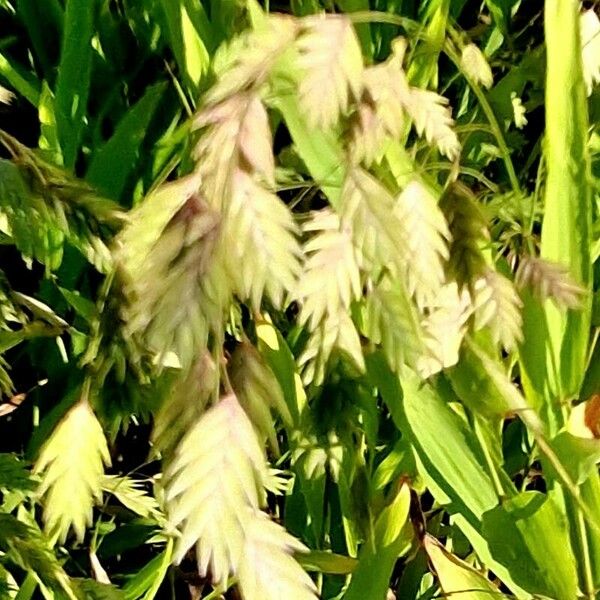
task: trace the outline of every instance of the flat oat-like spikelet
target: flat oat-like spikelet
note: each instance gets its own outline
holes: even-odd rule
[[[242,407],[246,412],[262,441],[268,440],[273,450],[278,454],[279,452],[276,434],[275,420],[271,413],[272,408],[282,417],[285,423],[291,424],[292,418],[284,399],[280,384],[275,376],[256,349],[249,342],[245,341],[239,344],[229,360],[228,368],[230,381]]]
[[[286,293],[292,290],[300,270],[300,248],[296,237],[297,229],[291,212],[272,190],[274,182],[274,164],[271,135],[267,113],[256,91],[239,93],[213,106],[209,106],[200,111],[195,123],[206,130],[194,150],[202,180],[202,189],[210,205],[223,216],[223,256],[229,279],[242,299],[249,299],[252,306],[258,309],[264,295],[268,296],[275,305],[280,305]]]
[[[166,494],[169,522],[179,532],[173,561],[179,563],[191,547],[195,546],[199,572],[203,576],[210,575],[214,583],[225,585],[230,576],[237,577],[242,597],[246,600],[276,599],[282,597],[298,600],[311,600],[316,598],[315,588],[310,579],[292,558],[292,552],[304,550],[304,546],[272,521],[260,509],[265,503],[264,487],[270,478],[266,461],[250,420],[234,394],[229,394],[204,414],[188,432],[178,447],[173,461],[165,474]]]
[[[363,64],[361,49],[351,21],[346,16],[328,15],[308,17],[302,20],[300,34],[296,43],[299,55],[297,62],[300,71],[299,80],[299,95],[300,101],[306,112],[309,121],[313,126],[327,128],[336,124],[341,113],[347,110],[351,100],[359,97]]]
[[[402,228],[400,234],[407,256],[406,267],[408,289],[415,297],[420,306],[434,299],[444,280],[444,262],[448,257],[448,242],[450,235],[445,218],[431,192],[420,181],[412,180],[397,197],[394,211],[401,223]]]
[[[92,525],[92,512],[94,504],[101,501],[104,466],[110,464],[110,457],[104,433],[87,400],[87,393],[83,392],[81,400],[76,403],[59,423],[43,447],[34,468],[34,473],[42,475],[39,495],[43,498],[44,510],[44,519],[49,532],[64,542],[71,526],[80,542],[82,541],[87,527]]]
[[[338,216],[329,210],[314,212],[304,227],[305,232],[317,232],[305,242],[304,250],[306,259],[294,296],[301,306],[299,322],[306,325],[312,334],[300,358],[300,363],[303,367],[304,381],[309,382],[314,381],[317,385],[322,382],[330,354],[336,347],[352,357],[355,364],[359,369],[363,368],[362,354],[359,337],[349,316],[351,303],[359,298],[362,292],[358,260],[349,229],[342,229]]]
[[[517,287],[521,289],[529,287],[535,296],[541,300],[552,299],[558,307],[575,309],[579,308],[586,292],[571,276],[568,268],[563,265],[545,259],[534,257],[524,257],[520,261],[515,280]]]
[[[503,346],[506,351],[514,350],[522,338],[522,322],[521,311],[522,303],[511,281],[492,269],[487,269],[483,275],[474,283],[473,290],[474,298],[473,302],[474,306],[475,330],[486,326],[490,329],[494,342]]]
[[[428,354],[428,350],[424,342],[425,336],[420,320],[420,316],[416,308],[410,300],[409,296],[401,281],[385,277],[376,285],[370,286],[367,296],[364,314],[364,333],[373,343],[380,344],[391,368],[399,372],[404,364],[416,367],[418,359]]]
[[[187,369],[199,351],[206,346],[209,332],[221,326],[223,306],[228,295],[227,282],[218,271],[220,265],[217,253],[220,229],[220,217],[197,192],[197,178],[189,177],[165,185],[154,193],[132,214],[131,223],[119,237],[115,252],[125,295],[128,301],[122,312],[129,335],[142,335],[153,351],[162,355],[171,350],[175,351],[183,367]]]
[[[460,143],[453,127],[454,125],[447,99],[434,92],[417,88],[411,88],[410,100],[405,105],[405,109],[412,119],[416,130],[419,135],[425,137],[428,142],[437,145],[439,151],[451,160],[456,159],[460,152]]]

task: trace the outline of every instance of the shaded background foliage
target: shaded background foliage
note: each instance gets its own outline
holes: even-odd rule
[[[432,215],[442,188],[447,188],[440,206],[453,238],[445,271],[475,286],[465,258],[472,251],[474,265],[486,260],[510,280],[518,267],[525,307],[524,343],[515,351],[520,321],[513,315],[464,343],[459,364],[448,364],[423,387],[411,370],[398,380],[391,369],[405,360],[383,334],[402,324],[402,309],[376,326],[354,304],[352,316],[360,326],[362,350],[326,360],[321,382],[304,372],[310,412],[297,428],[278,418],[277,439],[283,458],[270,447],[270,461],[293,475],[293,487],[285,497],[269,493],[269,513],[314,551],[300,561],[314,569],[322,598],[384,598],[389,586],[401,598],[419,598],[473,588],[471,598],[488,597],[490,591],[520,597],[542,594],[556,598],[593,597],[598,586],[598,525],[587,513],[597,511],[596,441],[574,442],[566,430],[569,411],[553,406],[552,377],[543,378],[543,394],[520,378],[545,342],[535,290],[576,313],[582,297],[595,300],[591,326],[581,338],[586,349],[594,348],[598,330],[598,86],[587,100],[591,130],[577,133],[591,158],[593,187],[595,224],[581,251],[595,260],[593,281],[579,281],[578,274],[526,261],[539,255],[547,165],[544,153],[547,43],[562,47],[564,39],[545,40],[543,6],[532,2],[471,2],[432,0],[420,2],[299,0],[262,5],[264,10],[305,17],[314,13],[359,13],[354,24],[367,66],[388,60],[399,34],[411,40],[405,66],[411,85],[436,91],[449,99],[461,149],[460,164],[448,160],[414,130],[402,136],[416,174],[434,187]],[[27,476],[6,476],[0,542],[23,598],[71,594],[91,598],[212,597],[209,578],[197,575],[193,551],[167,574],[172,548],[163,535],[165,503],[159,475],[174,459],[166,452],[162,467],[151,444],[152,418],[176,418],[159,412],[179,375],[171,369],[156,374],[148,349],[127,330],[126,285],[109,287],[113,270],[90,265],[79,241],[67,235],[59,267],[48,268],[56,250],[44,246],[34,261],[3,231],[0,265],[9,288],[45,303],[42,307],[14,295],[3,305],[17,314],[3,330],[0,343],[12,382],[0,421],[0,450],[34,461],[93,373],[92,405],[106,432],[112,463],[107,473],[130,477],[121,498],[111,493],[108,481],[83,545],[70,533],[53,554],[35,524],[44,522]],[[192,116],[198,109],[210,126],[211,88],[227,77],[211,63],[217,49],[257,23],[255,4],[235,1],[117,1],[0,0],[0,84],[16,93],[12,103],[0,106],[0,129],[8,134],[5,153],[44,193],[70,208],[69,187],[103,201],[91,211],[128,211],[195,168],[194,147],[211,133],[192,131]],[[258,403],[267,398],[279,413],[299,402],[293,380],[302,374],[303,349],[314,339],[298,301],[281,310],[272,296],[258,305],[235,303],[222,342],[230,366],[252,364],[254,354],[239,359],[239,348],[259,347],[258,378],[242,370],[236,392],[258,389]],[[316,151],[297,134],[288,103],[289,87],[273,85],[267,97],[279,195],[304,223],[309,212],[335,204],[323,175],[349,138],[336,134],[333,144],[301,118],[299,128],[318,141]],[[460,50],[469,40],[484,51],[494,72],[491,89],[485,90],[485,76],[460,64]],[[565,390],[564,406],[599,392],[598,344],[580,388]],[[540,413],[548,443],[524,410],[511,378]],[[385,191],[404,189],[377,160],[373,171]],[[376,275],[361,266],[361,288],[378,283]],[[104,233],[92,227],[90,237],[111,241],[109,222]],[[555,458],[566,462],[567,480],[557,475]],[[110,588],[94,560],[98,560],[116,586]],[[456,558],[489,572],[488,580]],[[519,98],[525,110],[526,123],[518,123]],[[456,175],[467,189],[447,187]],[[447,543],[444,551],[422,529]],[[494,349],[504,334],[508,352]],[[64,573],[86,580],[65,584]],[[500,135],[490,126],[488,110],[494,115]],[[15,549],[14,540],[26,540],[29,547]],[[597,3],[588,2],[581,8],[598,12]],[[0,184],[4,211],[8,189]],[[564,256],[567,268],[579,259]],[[40,181],[35,166],[47,170]],[[39,151],[33,156],[17,143]]]

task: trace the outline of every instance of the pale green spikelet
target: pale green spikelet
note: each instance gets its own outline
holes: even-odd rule
[[[317,232],[305,243],[304,250],[307,257],[294,296],[300,305],[299,323],[307,326],[312,333],[300,360],[306,382],[314,381],[317,385],[323,381],[330,353],[337,347],[351,356],[355,364],[361,369],[363,365],[359,340],[351,320],[348,316],[352,302],[358,299],[361,293],[361,285],[358,261],[349,230],[342,229],[338,216],[329,210],[314,212],[304,226],[306,232]]]
[[[167,394],[154,418],[153,424],[152,441],[157,450],[161,452],[164,460],[172,456],[175,449],[184,434],[200,417],[206,409],[219,384],[219,372],[209,352],[205,349],[194,362],[187,373],[182,373]]]
[[[409,293],[415,296],[418,305],[425,305],[435,297],[445,278],[443,263],[449,256],[447,243],[450,237],[448,226],[435,198],[427,188],[417,180],[412,180],[397,197],[394,209],[395,214],[402,224],[401,237],[405,247],[407,284]]]
[[[101,501],[104,465],[110,465],[110,457],[104,433],[87,399],[87,392],[83,391],[82,397],[60,422],[42,448],[33,472],[41,476],[39,493],[44,505],[44,521],[49,532],[63,542],[72,527],[79,541],[83,540],[86,528],[92,524],[92,512],[94,503]]]
[[[262,441],[267,439],[275,452],[279,452],[278,447],[275,424],[271,411],[273,408],[281,416],[285,423],[291,424],[292,418],[284,399],[282,390],[275,376],[256,349],[249,342],[241,342],[233,353],[228,363],[228,369],[230,381],[241,405],[249,417]]]
[[[197,178],[192,176],[165,185],[149,196],[131,216],[131,225],[124,230],[117,243],[115,255],[128,304],[122,309],[127,333],[132,336],[142,335],[153,351],[161,355],[173,350],[186,370],[197,353],[206,347],[209,333],[222,327],[223,313],[229,293],[227,279],[222,277],[218,250],[220,219],[197,192]],[[152,207],[159,209],[152,215]]]
[[[489,63],[477,45],[473,43],[469,43],[462,48],[461,57],[461,67],[469,78],[488,89],[492,87],[493,83],[493,75]]]
[[[345,16],[335,15],[305,17],[301,22],[301,29],[296,45],[299,54],[297,64],[301,74],[299,82],[299,95],[300,101],[306,112],[310,123],[316,127],[328,128],[335,125],[340,115],[348,110],[350,102],[359,97],[360,93],[363,62],[359,43],[351,21]]]
[[[492,269],[487,269],[483,275],[475,281],[473,288],[474,326],[476,330],[485,327],[489,327],[494,342],[501,345],[508,352],[515,349],[522,338],[522,322],[521,311],[522,303],[512,283],[506,278]]]
[[[234,394],[228,394],[206,412],[188,432],[177,448],[176,455],[165,475],[166,497],[170,524],[179,531],[173,561],[178,564],[190,548],[195,545],[199,573],[203,576],[210,575],[215,584],[225,585],[230,576],[236,577],[244,600],[275,599],[280,592],[293,599],[308,600],[316,598],[315,589],[311,581],[291,556],[294,551],[304,551],[304,546],[273,522],[260,510],[266,500],[264,486],[271,478],[264,455],[250,420]]]

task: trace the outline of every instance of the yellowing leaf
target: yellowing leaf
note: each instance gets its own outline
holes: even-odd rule
[[[424,541],[425,549],[434,568],[444,594],[456,600],[486,600],[499,594],[499,590],[482,574],[466,563],[449,552],[432,536],[426,535]]]

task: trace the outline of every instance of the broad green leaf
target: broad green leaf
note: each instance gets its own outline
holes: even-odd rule
[[[68,579],[47,541],[39,531],[8,514],[0,512],[0,548],[11,562],[25,570],[36,574],[40,581],[53,590],[68,589]],[[74,600],[74,595],[69,597]]]
[[[431,0],[423,4],[425,8],[421,17],[425,36],[424,40],[420,44],[419,50],[411,64],[408,71],[408,77],[412,84],[420,88],[437,87],[438,79],[438,60],[445,40],[450,8],[452,0]]]
[[[288,92],[289,88],[293,83],[288,74],[292,63],[287,59],[280,61],[275,78],[273,99],[269,103],[280,112],[283,117],[300,157],[306,165],[316,185],[320,187],[334,207],[338,206],[344,174],[343,150],[332,132],[327,132],[320,128],[310,127],[296,97]]]
[[[535,299],[529,290],[523,290],[522,296],[523,304],[522,314],[523,318],[523,340],[519,348],[519,362],[522,386],[527,400],[531,406],[544,414],[549,413],[546,419],[547,423],[554,420],[553,412],[551,406],[547,411],[543,401],[547,393],[548,379],[546,356],[546,345],[543,341],[548,339],[548,329],[543,308],[537,299]]]
[[[297,555],[297,559],[306,571],[315,571],[325,573],[343,575],[349,574],[356,570],[358,564],[358,560],[348,556],[342,555],[327,551],[312,550],[306,553]]]
[[[434,479],[452,501],[464,506],[467,519],[472,518],[474,523],[481,518],[482,514],[496,505],[498,501],[492,481],[482,466],[476,449],[476,441],[474,433],[450,406],[442,395],[446,393],[442,387],[420,382],[419,378],[407,369],[401,379],[403,398],[383,398],[387,404],[393,403],[400,404],[397,410],[401,413],[402,432],[408,436],[417,455],[427,470],[428,475]]]
[[[491,551],[496,558],[510,569],[511,575],[517,583],[530,593],[543,595],[553,598],[576,598],[578,594],[578,584],[574,558],[571,548],[566,520],[552,497],[548,497],[538,492],[523,492],[483,515],[483,534],[489,541]]]
[[[126,476],[104,475],[102,482],[102,490],[113,495],[127,508],[140,517],[153,519],[160,523],[164,520],[159,508],[159,505],[155,498],[146,491],[143,486],[143,482]]]
[[[585,439],[572,434],[567,431],[562,431],[550,441],[551,446],[572,480],[577,484],[581,484],[589,478],[591,474],[597,472],[596,466],[600,459],[600,441],[595,439]],[[545,468],[549,476],[557,477],[552,467],[549,463]]]
[[[520,3],[520,0],[485,0],[485,3],[490,11],[496,25],[504,35],[507,35],[509,31],[512,11],[514,6]]]
[[[510,413],[521,413],[529,408],[525,400],[502,371],[500,365],[488,355],[472,340],[468,340],[463,347],[459,363],[448,371],[448,376],[457,395],[469,409],[486,417],[504,417]]]
[[[126,600],[126,597],[122,591],[113,585],[102,583],[92,579],[78,579],[73,579],[74,588],[78,597],[82,600]]]
[[[98,316],[98,312],[96,306],[91,300],[83,296],[77,291],[69,290],[60,286],[58,289],[68,303],[75,311],[75,312],[89,323],[92,323]]]
[[[385,360],[379,360],[375,363],[379,368],[375,371],[373,362],[368,360],[369,374],[374,378],[396,424],[412,443],[418,469],[427,487],[439,503],[445,506],[472,544],[480,557],[502,580],[516,594],[522,597],[523,590],[513,579],[509,568],[492,554],[487,541],[481,534],[481,517],[499,503],[492,479],[483,466],[484,460],[478,448],[475,433],[447,403],[457,400],[449,387],[420,382],[417,376],[407,370],[402,377],[402,388],[398,385],[398,380],[389,370],[385,372]]]
[[[37,482],[33,480],[29,472],[26,468],[26,463],[21,462],[14,454],[0,453],[0,489],[9,490],[24,490],[22,491],[34,490],[37,486]]]
[[[375,522],[373,546],[368,540],[361,549],[358,560],[358,564],[352,575],[351,582],[344,596],[344,600],[385,600],[394,566],[400,554],[410,546],[413,534],[412,527],[408,519],[410,503],[410,491],[407,485],[403,485],[390,504],[384,509]]]
[[[372,486],[374,490],[382,490],[390,483],[402,476],[408,476],[415,488],[415,479],[417,476],[416,467],[411,447],[405,437],[401,437],[394,445],[390,451],[377,467],[372,478]]]
[[[40,3],[35,0],[16,0],[16,10],[27,30],[34,51],[35,57],[42,67],[46,78],[50,76],[53,68],[52,60],[62,27],[64,16],[64,11],[59,0],[48,0]]]
[[[56,120],[58,131],[58,136],[63,152],[64,164],[69,168],[73,168],[78,153],[85,123],[90,86],[92,51],[91,43],[94,29],[95,0],[83,0],[67,0],[66,7],[63,39],[55,93]]]
[[[594,350],[592,354],[581,390],[580,398],[587,399],[595,393],[600,393],[600,338],[596,343]]]
[[[47,160],[57,165],[63,165],[63,160],[58,135],[56,119],[55,98],[47,83],[44,80],[42,87],[38,108],[38,113],[40,124],[40,134],[39,145],[40,149],[44,150]]]

